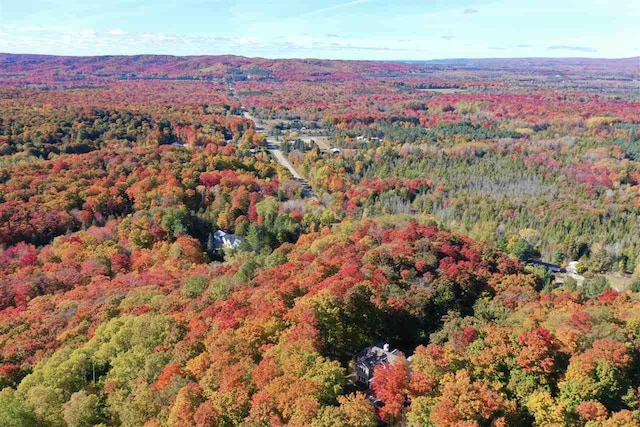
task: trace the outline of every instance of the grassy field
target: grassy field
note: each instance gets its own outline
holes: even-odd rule
[[[604,275],[610,282],[612,288],[621,291],[625,290],[630,289],[632,284],[632,280],[631,276],[623,276],[617,273],[610,273]]]

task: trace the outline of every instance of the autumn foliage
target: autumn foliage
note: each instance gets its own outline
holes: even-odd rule
[[[0,426],[312,426],[367,427],[379,424],[418,426],[632,426],[640,421],[640,288],[614,289],[595,275],[616,269],[624,280],[638,267],[640,167],[638,101],[630,95],[637,63],[587,60],[531,60],[444,64],[154,56],[74,58],[0,54]],[[312,186],[314,197],[306,197],[301,183],[269,156],[265,137],[303,131],[327,133],[341,152],[333,155],[301,143],[287,155]],[[405,355],[375,368],[371,390],[353,383],[353,358],[367,345],[385,341]],[[587,272],[583,286],[553,286],[553,276],[522,263],[536,256],[565,264],[575,258]],[[585,73],[601,79],[604,93],[583,86]],[[219,231],[238,237],[238,247],[220,247]],[[263,135],[245,110],[272,126]],[[570,86],[547,79],[561,68]]]

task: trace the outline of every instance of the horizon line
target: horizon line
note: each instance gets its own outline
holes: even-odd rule
[[[559,57],[553,56],[531,56],[477,57],[451,57],[424,59],[338,59],[315,57],[273,57],[251,56],[240,55],[231,53],[225,54],[201,54],[183,55],[151,53],[123,54],[104,54],[82,55],[67,55],[53,54],[0,52],[0,55],[35,56],[58,58],[90,58],[152,56],[163,57],[184,58],[207,57],[233,57],[249,59],[272,60],[318,60],[331,61],[354,62],[389,62],[412,63],[440,61],[460,61],[483,60],[525,60],[529,59],[560,60],[597,60],[601,61],[616,60],[629,60],[638,59],[640,62],[640,55],[634,56],[612,57],[572,56]]]

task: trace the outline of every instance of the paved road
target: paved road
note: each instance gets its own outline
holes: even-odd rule
[[[254,127],[257,133],[264,133],[264,128],[260,121],[254,118],[248,111],[244,111],[243,113],[243,117],[250,120],[254,122]]]
[[[302,188],[302,197],[312,199],[318,201],[318,198],[314,194],[312,189],[307,180],[300,175],[289,161],[283,152],[279,148],[279,146],[276,142],[267,140],[267,148],[270,153],[280,164],[288,169],[296,181],[301,184]]]
[[[303,180],[302,176],[298,173],[281,150],[279,148],[278,144],[272,141],[267,140],[267,146],[268,150],[275,158],[278,162],[289,170],[295,179],[299,180]]]
[[[295,180],[301,184],[302,188],[302,196],[309,199],[318,200],[307,180],[303,178],[290,162],[285,155],[280,149],[279,143],[275,141],[267,139],[267,148],[269,152],[275,160],[290,171]],[[253,121],[257,133],[263,133],[264,129],[259,126],[257,120],[247,111],[243,111],[243,117]]]

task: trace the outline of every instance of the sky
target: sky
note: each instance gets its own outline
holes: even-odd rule
[[[421,60],[455,58],[539,57],[583,57],[616,58],[640,56],[640,1],[632,0],[284,0],[155,0],[0,0],[0,52],[71,55],[156,54],[191,55],[233,54],[253,57],[391,60]]]

